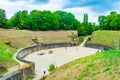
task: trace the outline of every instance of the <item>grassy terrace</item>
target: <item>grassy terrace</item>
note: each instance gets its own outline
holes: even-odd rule
[[[56,69],[53,73],[48,76],[45,80],[119,80],[120,78],[120,51],[115,50],[111,51],[113,50],[109,51],[108,51],[100,53],[90,56],[80,59],[78,59],[62,66]]]
[[[12,48],[9,46],[1,42],[0,43],[0,66],[4,66],[5,68],[9,68],[17,64],[19,63],[17,63],[12,59],[12,55],[17,51],[16,49]]]
[[[120,31],[106,31],[102,30],[104,31],[95,31],[92,35],[92,37],[90,43],[100,44],[108,46],[111,46],[118,49],[119,47],[120,33]]]
[[[43,43],[47,43],[62,42],[70,42],[70,38],[67,36],[69,36],[73,33],[72,32],[76,34],[77,34],[77,31],[36,31],[22,30],[7,29],[1,29],[0,27],[0,41],[2,41],[6,42],[10,41],[11,45],[14,47],[21,48],[30,46],[36,44],[31,40],[33,39],[37,39],[37,40],[40,44],[41,42]]]

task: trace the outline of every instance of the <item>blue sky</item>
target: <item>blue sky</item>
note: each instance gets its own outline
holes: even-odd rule
[[[6,10],[7,17],[9,18],[15,14],[13,13],[15,13],[20,10],[28,10],[30,13],[30,11],[35,9],[40,10],[51,10],[52,12],[57,10],[61,10],[73,13],[77,19],[81,21],[82,23],[83,19],[83,15],[84,13],[88,13],[89,17],[89,21],[92,22],[96,22],[97,24],[97,17],[100,15],[108,15],[110,11],[115,11],[119,13],[120,9],[119,7],[120,3],[120,0],[0,0],[0,8],[4,9],[5,10]]]

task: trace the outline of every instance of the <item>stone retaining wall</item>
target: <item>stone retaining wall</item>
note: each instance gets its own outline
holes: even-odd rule
[[[85,44],[86,48],[87,47],[99,49],[103,51],[104,50],[115,50],[115,48],[111,47],[98,44],[86,43]]]
[[[99,44],[97,44],[89,43],[90,39],[91,41],[91,36],[89,36],[85,44],[83,45],[86,47],[95,48],[96,49],[100,49],[101,51],[106,50],[115,50],[115,48],[103,45]]]
[[[35,64],[34,63],[23,59],[24,57],[31,53],[39,50],[52,48],[63,47],[67,47],[74,46],[74,44],[72,43],[53,43],[49,44],[45,44],[37,45],[29,47],[22,49],[17,53],[16,58],[21,61],[27,64],[25,65],[16,71],[11,73],[12,74],[9,74],[1,78],[0,79],[1,80],[25,80],[31,76],[35,74]]]

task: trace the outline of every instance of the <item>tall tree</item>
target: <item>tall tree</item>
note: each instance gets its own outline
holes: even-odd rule
[[[86,28],[88,25],[88,14],[84,14],[84,19],[83,20],[84,22],[83,23]]]
[[[84,14],[83,23],[83,27],[85,27],[86,34],[88,35],[89,33],[89,27],[88,18],[88,14],[86,13]]]
[[[9,28],[5,25],[7,24],[7,20],[5,10],[0,9],[0,28]]]

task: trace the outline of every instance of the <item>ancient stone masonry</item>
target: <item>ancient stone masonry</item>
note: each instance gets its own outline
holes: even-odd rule
[[[89,43],[90,39],[91,41],[91,36],[89,36],[85,44],[83,45],[86,47],[95,48],[96,49],[100,49],[101,51],[108,50],[114,50],[116,49],[112,47],[99,44],[97,44]]]
[[[98,44],[86,43],[85,46],[88,47],[99,49],[103,51],[104,50],[114,50],[116,49],[111,47]]]
[[[35,63],[22,59],[29,54],[39,50],[52,48],[63,47],[67,47],[74,46],[74,44],[72,43],[52,43],[48,44],[42,44],[29,47],[22,49],[17,53],[16,57],[18,60],[23,62],[27,64],[23,66],[16,71],[12,72],[12,73],[0,78],[0,80],[25,80],[31,76],[35,74]]]

